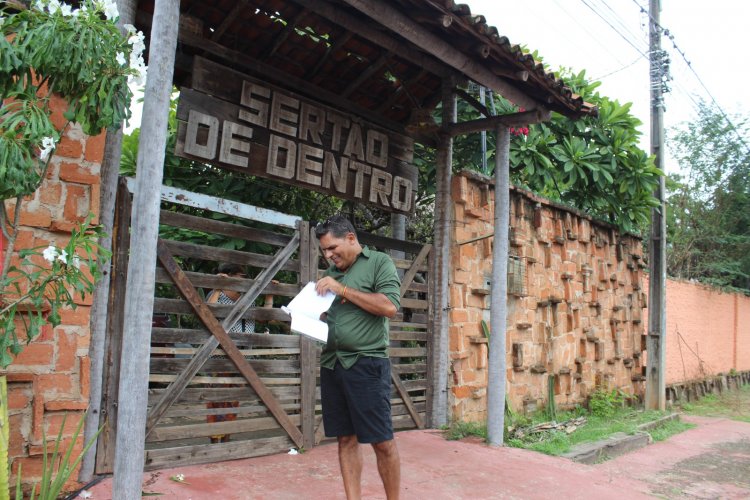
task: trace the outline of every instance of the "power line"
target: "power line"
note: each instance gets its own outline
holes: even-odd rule
[[[612,29],[630,45],[642,56],[648,60],[649,56],[633,43],[630,38],[624,35],[608,20],[601,14],[591,5],[585,0],[581,0],[583,4],[591,10],[601,19]]]
[[[648,15],[649,20],[656,28],[657,32],[667,37],[672,43],[674,49],[682,58],[685,62],[688,68],[710,99],[716,108],[735,134],[738,140],[746,149],[750,155],[750,148],[745,140],[739,132],[737,128],[720,105],[690,62],[685,52],[677,46],[674,35],[653,18],[649,12],[635,0],[631,0],[637,5],[641,12]],[[688,94],[692,101],[699,106],[693,97]]]

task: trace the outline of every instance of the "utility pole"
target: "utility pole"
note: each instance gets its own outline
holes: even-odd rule
[[[660,204],[651,211],[651,231],[649,243],[649,270],[650,274],[648,304],[647,363],[645,405],[646,409],[665,410],[666,294],[666,252],[665,179],[663,175],[654,194]],[[655,166],[663,171],[664,154],[663,125],[664,97],[669,61],[665,52],[661,51],[660,0],[649,0],[649,7],[651,123],[651,153],[655,158]]]

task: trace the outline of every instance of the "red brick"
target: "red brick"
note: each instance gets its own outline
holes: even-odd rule
[[[57,411],[74,410],[83,411],[88,408],[88,402],[73,400],[75,401],[67,400],[57,400],[45,403],[44,407],[46,411]]]
[[[19,219],[19,224],[25,226],[46,228],[50,226],[52,219],[50,211],[45,207],[38,207],[37,209],[32,211],[22,210]]]
[[[34,241],[34,235],[33,231],[29,230],[25,230],[19,229],[16,237],[15,246],[15,250],[31,248],[35,246]]]
[[[62,115],[67,109],[68,105],[66,101],[57,95],[50,96],[49,106],[51,110],[50,118],[53,125],[58,131],[63,129],[68,122],[68,120]]]
[[[92,220],[92,224],[99,224],[101,197],[100,183],[96,182],[90,186],[89,205],[89,211],[95,215]]]
[[[54,220],[49,226],[49,230],[55,232],[61,232],[68,233],[72,232],[72,230],[78,226],[78,222],[71,222],[58,220]]]
[[[59,176],[60,180],[70,182],[82,184],[91,184],[99,182],[99,176],[91,172],[91,169],[77,163],[61,162],[59,169]]]
[[[60,310],[61,323],[65,325],[88,325],[90,317],[90,307],[86,306],[78,306],[76,309],[66,308]]]
[[[67,190],[64,211],[64,218],[68,221],[83,221],[88,214],[90,203],[88,197],[88,189],[84,186],[69,184],[67,186]]]
[[[25,448],[24,444],[26,440],[23,434],[23,425],[24,415],[22,414],[9,415],[9,432],[8,457],[11,458],[25,455]]]
[[[36,340],[40,342],[52,341],[54,338],[54,328],[49,324],[44,324],[40,329],[40,333]]]
[[[106,136],[106,132],[103,132],[95,136],[90,136],[86,141],[84,160],[101,163],[103,159]]]
[[[8,390],[8,401],[7,405],[9,410],[19,410],[25,408],[31,401],[30,395],[28,393],[18,390]]]
[[[62,428],[62,437],[71,437],[75,431],[83,416],[83,412],[60,412],[62,413],[48,414],[46,418],[46,424],[45,429],[48,440],[54,439],[60,432],[61,428]],[[64,428],[62,427],[64,422]]]
[[[42,343],[36,343],[32,342],[32,343],[24,347],[23,351],[17,356],[14,362],[20,365],[29,366],[51,365],[53,360],[54,346],[50,344]]]
[[[471,388],[466,386],[455,386],[451,388],[452,392],[456,398],[462,399],[465,398],[470,397],[471,393]]]
[[[38,395],[43,395],[45,400],[53,399],[59,395],[71,395],[73,392],[73,381],[71,375],[65,374],[40,374],[38,377]]]
[[[55,370],[59,372],[68,372],[73,370],[76,364],[77,336],[59,329],[57,331],[57,341],[56,343],[57,353],[55,365]]]
[[[81,158],[83,151],[83,145],[81,140],[77,139],[71,139],[64,135],[59,142],[55,151],[55,155],[59,157],[74,158]]]
[[[59,205],[62,195],[62,183],[47,180],[43,183],[39,190],[39,198],[41,203],[49,205]]]
[[[81,397],[87,400],[89,399],[90,391],[90,360],[89,356],[84,356],[79,359],[79,377],[80,391]]]

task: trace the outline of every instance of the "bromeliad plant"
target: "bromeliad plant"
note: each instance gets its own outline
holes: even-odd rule
[[[0,9],[0,97],[0,226],[6,245],[0,280],[0,367],[5,368],[23,348],[16,327],[23,327],[26,342],[32,340],[45,322],[57,324],[61,307],[74,305],[74,294],[92,293],[95,280],[100,276],[96,263],[107,257],[95,242],[102,234],[100,228],[89,226],[90,218],[74,231],[64,248],[51,247],[24,250],[19,253],[20,264],[11,265],[18,229],[23,198],[34,193],[45,179],[56,145],[70,123],[78,123],[85,134],[96,135],[104,128],[116,126],[129,117],[129,105],[132,98],[128,83],[140,84],[146,74],[142,54],[145,47],[142,35],[131,26],[125,26],[125,36],[117,26],[118,14],[115,0],[82,0],[77,9],[58,0],[37,0],[26,10],[18,2],[10,6],[6,1]],[[69,105],[63,116],[67,121],[60,131],[54,126],[50,104],[53,94],[62,97]]]

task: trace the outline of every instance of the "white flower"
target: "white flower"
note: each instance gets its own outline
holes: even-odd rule
[[[33,7],[34,9],[42,11],[44,10],[46,5],[46,1],[42,0],[38,0],[34,3]]]
[[[72,258],[72,262],[71,263],[76,269],[80,269],[80,258],[78,255],[74,255]]]
[[[49,262],[53,262],[57,256],[57,250],[55,246],[51,244],[42,252],[42,254],[43,258]]]
[[[299,454],[298,450],[294,448],[290,448],[289,452],[287,453],[290,455],[297,455]]]
[[[93,494],[90,492],[84,489],[79,493],[79,497],[83,499],[88,499],[92,498]]]
[[[72,15],[72,6],[68,4],[64,3],[63,2],[60,6],[60,11],[62,15],[67,17]]]
[[[54,138],[50,137],[43,137],[40,151],[39,156],[42,161],[46,161],[50,153],[55,147],[55,142]]]
[[[119,17],[119,13],[118,11],[116,2],[113,0],[98,0],[96,3],[97,7],[99,7],[105,15],[108,20],[113,20]]]
[[[54,14],[61,9],[61,4],[59,0],[49,0],[48,3],[47,8],[50,14]]]
[[[64,248],[58,256],[57,259],[64,264],[67,264],[67,253],[65,249]]]
[[[130,24],[124,24],[124,28],[128,33],[133,34],[137,32],[137,30],[134,25]]]
[[[117,52],[116,56],[116,60],[118,64],[122,66],[123,65],[126,63],[126,60],[123,53],[121,52]]]

